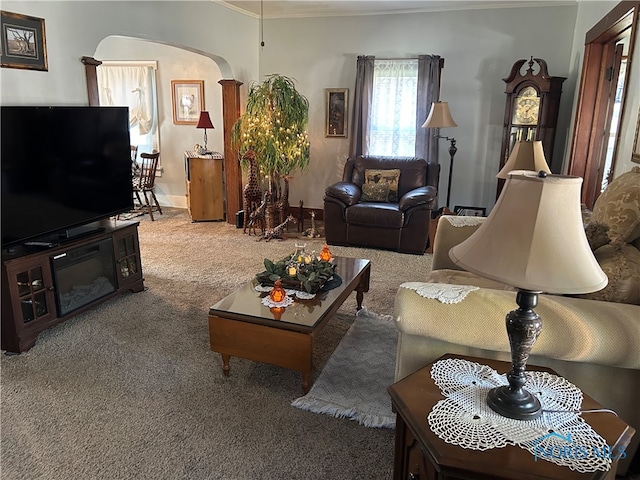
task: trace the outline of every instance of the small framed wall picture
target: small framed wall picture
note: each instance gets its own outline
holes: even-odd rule
[[[326,110],[325,133],[325,137],[347,137],[348,103],[348,88],[332,88],[330,89],[325,89],[326,95]]]
[[[0,49],[0,67],[48,71],[45,31],[45,19],[0,10],[0,30],[1,34]]]
[[[204,80],[171,80],[173,119],[173,124],[195,125],[197,124],[201,110],[204,110]]]
[[[461,216],[473,216],[482,217],[486,216],[486,207],[458,206],[454,206],[454,214]]]
[[[639,109],[634,138],[632,154],[632,161],[636,163],[640,163],[640,109]]]

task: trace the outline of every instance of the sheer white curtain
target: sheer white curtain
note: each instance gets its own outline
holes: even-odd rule
[[[401,156],[415,156],[416,126],[416,114],[418,79],[418,59],[407,59],[405,60],[375,60],[374,64],[373,85],[373,94],[368,136],[369,144],[367,154],[372,155]]]
[[[151,152],[159,149],[157,104],[155,70],[154,62],[124,64],[104,62],[97,69],[97,75],[100,105],[109,106],[129,106],[129,124],[131,140],[131,144],[139,146],[139,152]]]

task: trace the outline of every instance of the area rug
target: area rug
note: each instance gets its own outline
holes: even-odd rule
[[[394,383],[395,359],[397,340],[397,330],[392,315],[378,315],[363,308],[357,314],[353,323],[331,356],[309,392],[304,396],[293,401],[292,406],[315,413],[331,415],[335,417],[351,419],[366,427],[395,428],[395,415],[392,411],[390,398],[386,389]]]

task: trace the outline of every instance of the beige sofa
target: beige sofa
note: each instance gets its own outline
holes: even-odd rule
[[[543,330],[532,351],[528,364],[549,366],[603,405],[616,411],[620,417],[640,432],[640,302],[640,172],[640,168],[636,168],[618,177],[598,199],[591,215],[586,217],[588,236],[595,255],[609,279],[609,285],[598,293],[574,297],[541,294],[537,311],[543,321]],[[401,285],[395,297],[395,315],[399,332],[396,365],[396,381],[404,377],[446,353],[454,353],[510,361],[510,351],[505,326],[505,314],[516,308],[515,293],[510,287],[458,269],[448,256],[449,249],[473,233],[482,219],[442,216],[439,221],[435,238],[432,271],[422,282],[441,284],[445,290],[451,286],[470,285],[479,287],[457,303],[446,303],[419,295],[420,283],[412,282]],[[636,451],[640,433],[633,438],[630,451]],[[627,469],[630,458],[620,464],[619,472]],[[462,226],[454,226],[461,221],[469,224]]]

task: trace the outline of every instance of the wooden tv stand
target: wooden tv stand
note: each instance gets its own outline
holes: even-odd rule
[[[20,353],[34,346],[39,333],[128,290],[138,292],[144,289],[138,238],[138,222],[110,221],[100,222],[100,229],[97,233],[80,237],[49,248],[21,246],[2,252],[2,294],[1,349],[11,353]],[[92,296],[81,298],[79,306],[63,302],[78,286],[87,290],[87,284],[92,287]],[[102,285],[102,290],[95,288],[95,284]]]

